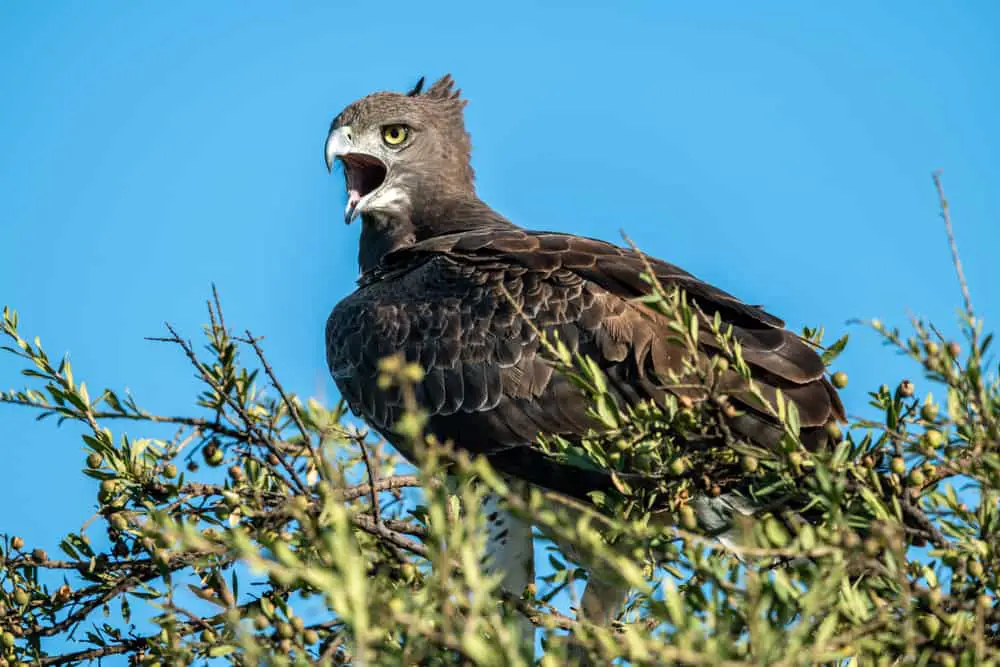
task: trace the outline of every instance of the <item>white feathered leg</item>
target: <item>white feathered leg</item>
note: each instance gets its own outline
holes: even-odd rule
[[[488,573],[500,572],[502,576],[501,588],[513,596],[521,596],[528,585],[534,583],[534,548],[531,524],[521,520],[501,507],[499,498],[491,493],[484,496],[481,510],[487,522],[487,541],[483,566]],[[525,616],[518,614],[518,627],[522,640],[530,644],[532,656],[534,651],[535,627]]]

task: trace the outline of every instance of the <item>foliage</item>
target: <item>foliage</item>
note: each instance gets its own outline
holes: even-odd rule
[[[599,368],[550,339],[551,360],[594,398],[594,415],[606,428],[578,444],[543,437],[550,454],[613,470],[642,469],[658,482],[639,486],[621,474],[617,494],[593,498],[600,514],[540,490],[513,487],[482,462],[421,436],[422,418],[414,402],[401,425],[419,455],[413,467],[346,417],[342,404],[331,409],[285,392],[252,333],[234,337],[215,298],[201,351],[170,327],[165,341],[185,356],[203,386],[191,416],[164,416],[145,411],[133,397],[108,390],[91,393],[67,361],[50,361],[39,341],[21,337],[16,312],[4,309],[2,329],[10,351],[22,359],[34,388],[0,394],[0,401],[39,410],[40,416],[84,425],[85,474],[95,479],[97,515],[63,541],[57,558],[11,534],[0,540],[0,664],[73,664],[119,655],[145,665],[183,664],[213,658],[240,664],[531,664],[531,642],[518,635],[517,615],[526,614],[541,631],[544,665],[564,664],[571,645],[604,665],[619,657],[634,665],[990,664],[1000,660],[1000,541],[1000,381],[987,355],[990,340],[971,307],[963,281],[962,343],[946,340],[931,324],[914,320],[908,333],[870,321],[888,346],[911,358],[933,390],[921,397],[910,379],[879,387],[869,395],[881,418],[829,429],[836,446],[811,452],[802,445],[794,406],[781,400],[771,407],[785,428],[781,447],[771,452],[742,443],[726,430],[724,417],[736,410],[713,381],[722,368],[748,373],[735,340],[680,293],[652,284],[648,304],[672,319],[677,342],[691,354],[681,381],[700,388],[700,399],[629,409],[614,404]],[[634,588],[624,617],[610,628],[590,623],[554,603],[582,573],[553,547],[550,572],[525,592],[504,592],[480,566],[485,520],[476,510],[485,489],[504,495],[510,507],[589,564],[617,573]],[[699,498],[719,497],[736,489],[765,507],[754,519],[740,518],[736,540],[707,536],[694,509]],[[421,371],[392,357],[383,361],[383,383],[397,383],[406,396]],[[723,353],[711,360],[695,354],[698,327],[712,327]],[[846,337],[826,349],[828,362],[844,347]],[[446,467],[457,483],[441,484]],[[803,332],[819,344],[822,331]]]

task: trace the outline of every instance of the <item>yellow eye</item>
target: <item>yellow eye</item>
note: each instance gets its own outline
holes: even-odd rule
[[[406,126],[397,124],[384,127],[382,131],[382,137],[385,143],[391,146],[397,146],[403,143],[406,139],[408,135],[408,129]]]

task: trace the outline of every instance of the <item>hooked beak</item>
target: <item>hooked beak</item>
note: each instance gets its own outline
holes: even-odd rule
[[[333,165],[336,158],[344,155],[350,152],[353,147],[350,126],[345,126],[332,131],[328,136],[325,146],[325,161],[329,172],[332,172]]]
[[[325,159],[328,170],[332,171],[333,164],[338,159],[344,164],[348,199],[344,217],[345,223],[350,224],[361,212],[361,204],[364,199],[382,185],[387,175],[386,165],[379,159],[366,153],[357,151],[353,141],[351,128],[347,125],[332,131],[328,136],[325,147]]]

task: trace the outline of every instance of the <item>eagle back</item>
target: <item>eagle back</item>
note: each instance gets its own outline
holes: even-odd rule
[[[540,333],[558,337],[570,350],[594,359],[607,375],[609,386],[625,403],[661,399],[666,391],[687,395],[686,382],[666,389],[662,379],[683,375],[685,352],[670,341],[669,322],[634,299],[649,290],[641,273],[651,270],[661,282],[683,286],[706,318],[718,312],[742,344],[744,357],[754,370],[759,391],[771,401],[778,390],[799,406],[802,426],[820,431],[827,421],[842,417],[842,406],[823,375],[824,367],[818,355],[796,335],[783,329],[780,320],[711,286],[673,266],[597,240],[560,234],[492,230],[439,236],[389,254],[378,268],[363,275],[357,290],[336,307],[327,322],[327,357],[335,382],[352,409],[397,446],[403,444],[391,430],[403,409],[398,389],[379,387],[379,359],[399,353],[425,370],[423,379],[414,387],[418,403],[428,414],[428,431],[471,452],[488,454],[494,460],[527,456],[538,433],[581,435],[595,425],[585,396],[542,354]],[[769,416],[754,413],[755,398],[744,422],[733,426],[762,445],[781,434]],[[747,387],[731,369],[731,395],[739,401]],[[701,341],[708,355],[718,352],[707,325]]]

